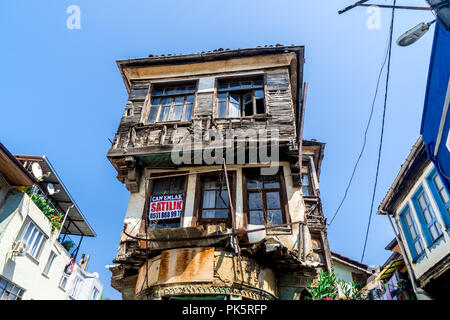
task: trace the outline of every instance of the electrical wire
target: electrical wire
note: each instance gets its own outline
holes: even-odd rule
[[[385,90],[383,111],[380,138],[377,163],[374,185],[373,190],[370,210],[363,249],[361,259],[361,264],[363,261],[367,244],[368,236],[370,228],[371,219],[373,211],[373,207],[376,193],[376,189],[378,180],[380,163],[384,132],[385,120],[386,108],[387,104],[388,88],[390,72],[391,53],[392,49],[393,28],[395,13],[395,9],[393,7],[392,12],[390,29],[389,38],[389,48],[387,70],[386,77]],[[393,0],[393,6],[395,7],[396,4],[396,0]]]
[[[329,221],[328,226],[330,226],[336,217],[343,204],[346,199],[348,192],[352,182],[359,163],[364,152],[367,140],[367,134],[372,120],[376,99],[378,94],[379,86],[382,74],[388,58],[388,54],[390,45],[388,40],[385,52],[385,55],[378,76],[374,96],[372,102],[370,114],[365,129],[362,147],[354,166],[351,176],[348,183],[343,197],[330,222]]]

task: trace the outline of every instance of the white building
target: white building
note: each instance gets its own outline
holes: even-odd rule
[[[400,234],[402,250],[406,253],[405,261],[409,270],[413,286],[419,299],[423,299],[428,297],[439,299],[450,297],[450,204],[449,191],[445,188],[438,170],[428,158],[422,138],[418,138],[395,180],[379,207],[378,214],[393,216]]]
[[[88,260],[89,262],[89,256],[85,259],[83,254],[81,259],[80,264],[75,264],[73,271],[69,278],[67,279],[67,283],[64,285],[67,289],[67,299],[72,300],[99,300],[102,294],[103,286],[99,278],[98,272],[90,273],[86,271]]]
[[[67,299],[70,282],[64,287],[63,272],[72,255],[76,259],[83,236],[96,236],[72,199],[51,165],[45,157],[20,156],[13,156],[0,142],[0,300],[31,299]],[[49,220],[53,218],[46,209],[41,209],[46,202],[55,211],[51,214],[59,214],[63,226],[60,230]],[[34,162],[40,164],[35,166],[34,174],[39,173],[35,168],[41,168],[42,176],[37,180],[27,169],[32,167]],[[95,283],[100,293],[103,286],[98,284],[98,277],[86,283]],[[77,236],[80,240],[77,246],[67,235]],[[90,275],[82,270],[81,274],[85,274],[87,279]],[[85,298],[84,294],[75,297]],[[94,288],[94,284],[89,284],[90,288]],[[29,191],[32,186],[33,194]]]

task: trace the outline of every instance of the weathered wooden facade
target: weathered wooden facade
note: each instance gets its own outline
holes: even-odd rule
[[[302,46],[277,46],[233,50],[223,49],[196,54],[159,56],[117,61],[129,95],[117,133],[107,156],[117,171],[117,177],[131,193],[118,251],[112,267],[112,286],[121,292],[124,299],[170,299],[205,296],[229,299],[298,299],[309,281],[315,278],[319,270],[332,268],[318,184],[325,143],[301,139],[304,99],[303,76],[304,50]],[[275,172],[262,172],[261,168],[275,167]]]

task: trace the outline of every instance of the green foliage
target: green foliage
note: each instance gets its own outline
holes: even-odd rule
[[[63,214],[55,213],[55,209],[52,208],[43,197],[35,192],[34,192],[32,188],[27,188],[25,191],[36,205],[44,214],[50,221],[52,225],[52,231],[59,230],[61,227],[62,222],[63,218]]]
[[[307,288],[311,296],[305,298],[315,300],[334,300],[338,295],[338,289],[336,285],[336,278],[335,274],[331,271],[324,271],[320,270],[319,278],[317,282],[312,281]]]
[[[73,246],[74,248],[75,244],[74,242],[70,240],[67,240],[63,242],[62,245],[68,252]]]
[[[310,282],[307,288],[309,295],[305,297],[305,299],[318,300],[336,300],[340,299],[349,300],[365,300],[366,298],[362,289],[363,286],[355,282],[349,284],[341,280],[338,280],[335,275],[333,271],[320,271],[318,280]]]

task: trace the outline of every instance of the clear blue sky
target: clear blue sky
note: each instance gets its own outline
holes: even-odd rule
[[[0,90],[0,139],[12,153],[48,156],[79,206],[97,233],[97,238],[85,240],[82,252],[91,253],[90,272],[98,271],[105,286],[104,295],[119,300],[120,294],[109,286],[111,273],[105,268],[115,257],[129,194],[125,187],[117,181],[115,171],[107,159],[106,154],[127,100],[126,90],[115,63],[117,59],[144,57],[149,54],[192,53],[221,48],[243,48],[269,44],[304,45],[306,57],[304,80],[309,83],[304,138],[327,142],[320,183],[325,216],[330,219],[339,204],[361,146],[379,69],[386,46],[391,10],[382,10],[381,29],[368,29],[365,24],[369,16],[365,8],[356,8],[342,15],[337,14],[338,10],[354,2],[353,0],[315,1],[254,1],[148,1],[64,0],[42,1],[0,0],[0,36],[2,40]],[[392,54],[391,78],[386,121],[385,137],[375,209],[386,193],[419,133],[433,32],[429,31],[417,44],[404,48],[394,46]],[[381,89],[369,135],[368,144],[347,199],[328,233],[331,249],[359,261],[361,256],[375,173],[384,89]],[[374,216],[364,263],[381,265],[390,254],[383,248],[394,236],[385,217]],[[431,12],[397,10],[393,39],[420,22],[433,20]],[[69,30],[66,26],[66,8],[73,3],[81,8],[81,30]],[[399,3],[423,6],[426,1],[412,0]],[[383,5],[391,2],[383,0],[377,1]]]

